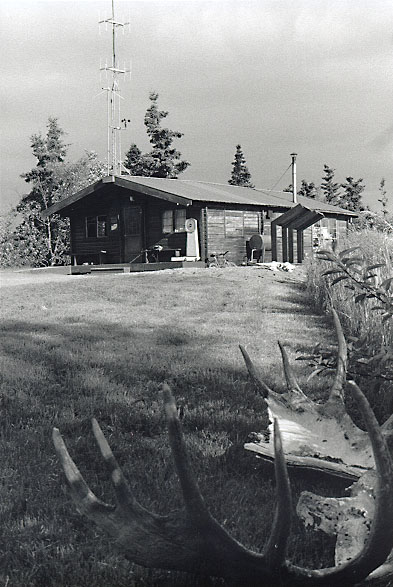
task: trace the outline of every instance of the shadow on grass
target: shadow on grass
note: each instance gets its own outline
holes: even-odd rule
[[[4,374],[1,391],[0,449],[2,462],[0,525],[8,547],[0,553],[0,576],[11,585],[52,586],[97,586],[144,585],[148,586],[201,585],[200,581],[158,571],[147,571],[128,563],[112,549],[110,541],[75,511],[65,490],[50,438],[52,426],[59,427],[88,482],[98,495],[113,502],[112,491],[90,432],[90,418],[94,415],[100,422],[137,497],[144,506],[160,513],[183,507],[172,462],[161,407],[159,388],[163,381],[170,383],[181,408],[183,425],[194,469],[211,511],[233,535],[247,546],[260,549],[269,534],[274,503],[273,470],[242,449],[242,445],[249,433],[259,429],[262,403],[250,387],[244,367],[237,366],[222,346],[222,335],[217,332],[204,333],[182,326],[123,325],[101,319],[97,322],[68,315],[62,322],[9,320],[2,325]],[[321,534],[308,535],[294,516],[294,530],[289,546],[290,560],[312,566],[331,563],[332,541]],[[301,475],[294,475],[294,504],[302,488],[335,495],[343,488]]]

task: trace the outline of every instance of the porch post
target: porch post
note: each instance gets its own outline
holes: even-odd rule
[[[272,261],[277,261],[277,224],[273,220],[271,223],[271,243],[272,257]]]
[[[282,260],[284,263],[288,261],[288,230],[286,227],[282,226]]]
[[[297,230],[297,259],[298,263],[302,263],[302,262],[304,258],[304,231],[302,230]]]
[[[289,228],[288,231],[288,259],[290,263],[293,263],[294,259],[294,238],[293,229]]]

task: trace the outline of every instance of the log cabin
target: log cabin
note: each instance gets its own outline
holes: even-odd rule
[[[55,213],[70,219],[70,254],[74,272],[80,271],[82,266],[131,266],[133,270],[149,264],[168,264],[172,266],[192,262],[206,263],[212,253],[229,251],[228,257],[238,265],[250,259],[249,241],[253,235],[262,235],[265,251],[264,260],[301,261],[323,240],[337,241],[346,233],[355,213],[312,199],[298,196],[296,204],[292,200],[292,194],[284,192],[277,193],[251,188],[191,180],[109,175],[52,206],[45,212],[46,216]],[[189,233],[193,231],[195,244],[190,256]],[[282,230],[277,235],[277,225]],[[298,238],[292,239],[295,231]]]

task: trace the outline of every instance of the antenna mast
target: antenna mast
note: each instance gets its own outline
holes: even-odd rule
[[[130,69],[123,68],[119,68],[116,51],[116,40],[117,30],[120,26],[124,31],[124,27],[130,24],[127,22],[123,23],[115,20],[114,0],[112,0],[112,13],[111,17],[99,21],[99,24],[111,25],[112,33],[112,64],[100,67],[100,71],[111,72],[111,85],[102,89],[107,92],[107,175],[120,175],[122,166],[121,159],[121,131],[125,129],[127,121],[125,119],[121,120],[120,107],[120,102],[122,98],[120,93],[119,82],[120,76],[130,73]]]
[[[292,164],[291,162],[292,170],[292,187],[293,199],[293,203],[297,203],[297,197],[296,176],[296,163],[297,153],[293,153],[291,154]]]

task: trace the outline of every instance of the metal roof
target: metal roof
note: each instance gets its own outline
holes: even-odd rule
[[[325,216],[321,210],[313,210],[301,204],[298,204],[288,210],[277,218],[273,220],[272,224],[278,225],[289,229],[304,230],[320,220]]]
[[[194,202],[264,206],[272,208],[291,208],[295,205],[292,200],[292,193],[284,192],[277,194],[264,190],[202,181],[132,176],[115,176],[111,175],[104,178],[49,208],[44,214],[46,216],[59,211],[65,212],[68,207],[100,189],[106,184],[111,183],[124,188],[162,199],[175,202],[184,205],[190,205]],[[298,196],[298,203],[302,204],[311,210],[316,210],[324,214],[337,214],[356,217],[356,214],[347,210],[305,197]]]

